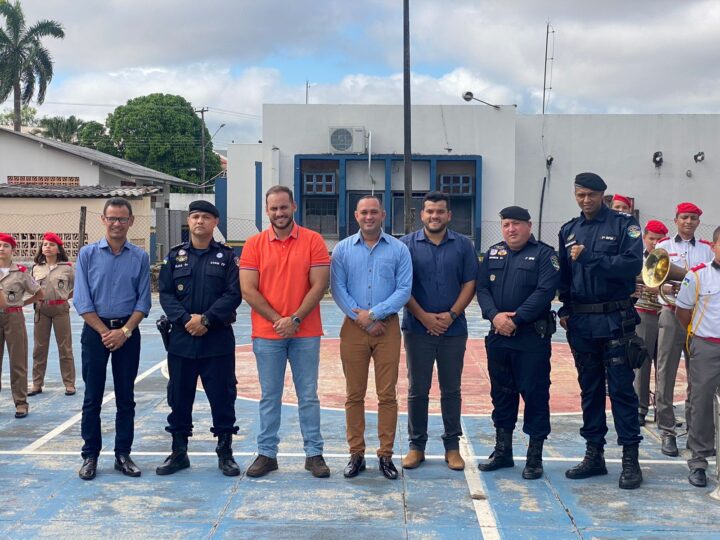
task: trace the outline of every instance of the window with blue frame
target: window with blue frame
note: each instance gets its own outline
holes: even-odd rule
[[[440,175],[440,183],[439,190],[449,195],[472,195],[473,191],[473,180],[472,176],[466,175]]]
[[[336,198],[328,197],[308,197],[303,201],[304,211],[304,218],[303,225],[319,233],[324,236],[338,236],[338,206]]]
[[[469,236],[473,236],[473,193],[474,179],[472,175],[452,174],[440,175],[439,182],[439,190],[450,197],[450,209],[452,213],[452,220],[450,224],[450,228],[459,233]]]
[[[320,172],[304,173],[304,194],[317,194],[330,195],[336,193],[336,176],[334,173]]]
[[[405,218],[404,207],[404,194],[396,191],[393,195],[392,235],[404,235],[404,222]],[[417,230],[423,226],[420,218],[420,214],[422,207],[422,203],[425,193],[412,192],[411,200],[412,230]]]

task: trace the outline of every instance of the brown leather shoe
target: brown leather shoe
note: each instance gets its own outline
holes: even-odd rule
[[[465,462],[461,456],[459,450],[448,450],[445,454],[445,460],[448,465],[448,468],[452,470],[460,471],[464,470],[465,466]]]
[[[407,469],[414,469],[420,466],[421,463],[425,461],[425,456],[424,451],[419,450],[410,448],[406,456],[402,460],[402,468]]]

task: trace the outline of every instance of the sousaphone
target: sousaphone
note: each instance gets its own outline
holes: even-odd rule
[[[678,283],[683,280],[688,270],[677,265],[671,264],[668,252],[664,249],[658,248],[651,251],[645,260],[642,271],[642,281],[648,287],[658,289],[660,297],[669,305],[676,306],[675,297],[664,292],[663,285],[673,282]]]

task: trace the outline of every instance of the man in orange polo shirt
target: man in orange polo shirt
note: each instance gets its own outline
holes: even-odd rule
[[[317,392],[320,338],[323,333],[319,304],[328,286],[330,261],[325,243],[319,234],[296,224],[292,218],[296,208],[291,189],[284,186],[273,186],[266,192],[266,213],[272,226],[246,241],[240,260],[240,283],[243,297],[251,307],[253,349],[256,359],[261,391],[259,407],[260,419],[260,432],[257,437],[258,457],[245,473],[250,477],[260,477],[278,468],[277,459],[282,402],[286,365],[290,363],[295,389],[298,399],[298,412],[306,457],[305,468],[318,478],[328,477],[330,472],[322,456],[323,442],[320,430],[320,407]]]

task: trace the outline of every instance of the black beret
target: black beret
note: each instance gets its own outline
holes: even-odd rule
[[[577,175],[574,181],[575,185],[579,187],[583,187],[595,191],[605,191],[607,188],[607,186],[603,179],[598,175],[594,173],[589,172],[585,172]]]
[[[530,221],[531,218],[528,210],[518,206],[511,206],[505,208],[501,210],[499,214],[502,219],[510,219],[524,221]]]
[[[190,203],[189,208],[189,213],[191,214],[194,212],[204,212],[209,213],[215,216],[216,218],[219,217],[219,212],[216,206],[208,201],[202,200],[197,200]]]

